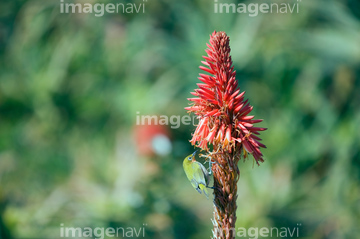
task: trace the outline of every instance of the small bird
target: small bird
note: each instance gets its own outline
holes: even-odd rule
[[[184,159],[183,163],[183,167],[187,177],[191,183],[194,188],[201,194],[203,191],[205,195],[208,199],[208,195],[207,188],[211,188],[212,190],[212,187],[208,187],[209,181],[209,173],[206,169],[202,164],[195,160],[195,156],[197,151],[196,151],[192,154],[191,154]]]

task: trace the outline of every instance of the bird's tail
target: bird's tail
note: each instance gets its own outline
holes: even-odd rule
[[[206,186],[202,184],[199,185],[200,190],[204,192],[204,193],[208,200],[209,198],[209,196]]]

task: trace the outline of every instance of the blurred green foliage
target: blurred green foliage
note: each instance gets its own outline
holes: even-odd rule
[[[137,154],[133,134],[136,114],[186,115],[187,98],[196,86],[200,63],[211,31],[225,31],[230,36],[233,59],[239,85],[254,107],[253,114],[265,121],[260,125],[269,128],[262,134],[263,142],[268,147],[264,152],[266,160],[260,167],[253,167],[252,162],[240,163],[241,176],[238,187],[238,227],[295,227],[300,223],[300,238],[356,238],[360,233],[360,18],[360,4],[357,0],[301,1],[299,14],[260,14],[253,18],[245,14],[215,14],[213,1],[198,0],[170,1],[147,1],[145,14],[106,14],[102,17],[96,17],[92,14],[60,14],[59,1],[31,0],[0,1],[0,238],[59,238],[60,224],[71,227],[141,227],[146,222],[146,238],[208,238],[211,234],[212,202],[193,190],[182,170],[182,159],[193,150],[188,141],[195,126],[183,126],[171,130],[173,149],[170,155],[148,157]]]

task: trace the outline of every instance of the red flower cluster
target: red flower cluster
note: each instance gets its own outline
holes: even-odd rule
[[[199,80],[203,82],[197,84],[199,88],[190,93],[199,98],[188,98],[193,102],[190,107],[186,107],[185,109],[198,115],[199,122],[190,142],[195,145],[203,149],[208,150],[209,143],[214,145],[214,150],[220,149],[230,152],[241,145],[245,151],[253,155],[257,163],[265,161],[259,147],[267,147],[258,141],[262,140],[258,136],[260,131],[266,130],[266,128],[254,127],[253,124],[261,122],[263,120],[255,120],[253,116],[247,115],[252,111],[253,107],[248,103],[248,99],[244,101],[244,92],[239,93],[238,84],[235,78],[236,73],[233,66],[230,54],[229,37],[223,32],[214,32],[210,37],[210,44],[207,43],[208,49],[206,49],[207,56],[202,57],[207,61],[201,61],[205,66],[200,66],[201,69],[210,74],[200,74]]]

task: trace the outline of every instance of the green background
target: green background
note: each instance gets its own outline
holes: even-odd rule
[[[146,2],[133,0],[137,4],[145,4],[145,13],[129,14],[115,13],[97,17],[92,14],[60,14],[60,1],[30,0],[5,0],[0,3],[0,238],[60,238],[60,223],[70,227],[145,227],[146,238],[185,239],[209,238],[211,234],[212,201],[197,193],[187,180],[182,168],[182,160],[195,149],[188,142],[195,127],[191,125],[183,125],[175,129],[168,127],[173,149],[166,155],[141,154],[136,136],[136,111],[143,115],[186,115],[187,99],[198,83],[199,65],[211,33],[215,30],[224,31],[229,35],[232,56],[240,87],[253,106],[255,118],[265,120],[258,125],[269,129],[260,135],[268,149],[263,150],[265,161],[259,168],[251,160],[239,163],[241,175],[238,185],[237,227],[280,227],[299,228],[299,238],[357,238],[360,234],[360,13],[360,4],[357,0],[321,1],[302,0],[299,4],[299,13],[260,13],[255,18],[243,13],[214,13],[214,2],[205,0],[183,1],[150,0]]]

